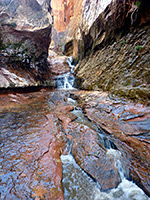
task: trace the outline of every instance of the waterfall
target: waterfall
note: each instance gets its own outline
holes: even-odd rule
[[[61,89],[74,89],[74,86],[73,88],[75,78],[74,77],[71,73],[67,72],[69,73],[67,73],[57,76],[56,83],[56,88]]]
[[[75,65],[72,65],[73,59],[72,55],[71,57],[68,57],[67,59],[67,63],[70,67],[72,75],[74,73],[74,69]]]
[[[73,75],[74,73],[74,67],[76,66],[72,65],[73,59],[72,57],[68,57],[67,59],[67,63],[70,67],[70,72],[68,72],[64,74],[57,76],[56,82],[55,86],[56,84],[56,88],[61,89],[76,89],[72,86],[74,86],[74,81],[75,79]]]

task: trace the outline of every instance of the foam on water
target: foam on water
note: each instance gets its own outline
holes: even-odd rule
[[[122,174],[122,181],[118,186],[118,187],[113,189],[108,192],[102,192],[100,189],[100,185],[96,182],[83,171],[78,165],[71,154],[67,155],[61,155],[61,159],[63,164],[63,178],[64,196],[65,200],[78,200],[82,199],[89,200],[150,200],[145,194],[137,185],[130,181],[128,181]],[[121,156],[120,152],[112,149],[108,149],[107,153],[117,164],[118,160],[120,160]]]
[[[132,182],[127,180],[127,179],[124,178],[117,188],[111,190],[109,193],[93,191],[95,192],[95,195],[94,200],[149,200],[150,198],[148,198],[142,190],[136,185]]]
[[[69,200],[78,200],[82,199],[84,200],[89,199],[94,200],[95,192],[99,190],[97,182],[93,182],[95,181],[89,177],[77,164],[71,154],[67,155],[62,155],[61,158],[63,165],[63,179],[64,195],[64,199]],[[93,192],[94,190],[94,194]]]
[[[128,177],[127,173],[128,175],[128,170],[126,169],[124,169],[124,167],[122,163],[123,163],[121,153],[120,151],[113,149],[107,149],[107,154],[111,159],[118,171],[121,179],[122,181],[127,175]]]
[[[74,73],[74,69],[75,65],[72,65],[73,59],[72,55],[71,57],[68,57],[67,59],[67,63],[70,67],[72,75]]]
[[[62,75],[61,75],[57,77],[56,83],[56,87],[59,89],[74,89],[73,84],[74,86],[74,76],[69,73],[67,73]]]
[[[70,72],[57,76],[56,83],[56,87],[59,89],[67,89],[71,90],[72,89],[76,89],[72,86],[74,86],[74,81],[75,79],[73,75],[74,71],[74,67],[76,66],[72,65],[73,58],[72,57],[68,57],[67,60],[67,64],[68,64],[70,68]]]

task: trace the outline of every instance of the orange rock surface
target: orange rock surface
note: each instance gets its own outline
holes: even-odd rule
[[[74,10],[74,0],[56,0],[58,1],[52,0],[51,5],[52,5],[54,21],[54,27],[58,32],[62,32],[65,31],[69,23],[72,16],[73,16]]]

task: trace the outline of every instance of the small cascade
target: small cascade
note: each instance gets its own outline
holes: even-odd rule
[[[56,83],[56,88],[61,89],[74,89],[73,84],[74,86],[74,78],[75,80],[74,76],[69,73],[65,73],[67,74],[64,74],[57,76]]]
[[[55,84],[56,88],[61,89],[70,89],[68,90],[72,89],[76,89],[72,86],[74,86],[74,81],[75,79],[73,75],[74,73],[74,67],[76,66],[72,65],[73,58],[72,57],[68,57],[67,59],[67,63],[70,67],[70,72],[57,76],[56,81],[55,79]]]
[[[125,171],[123,164],[121,152],[117,150],[113,149],[108,149],[107,152],[107,154],[115,165],[116,169],[117,169],[120,176],[121,180],[126,179],[124,178],[128,176],[128,170],[126,169]]]
[[[117,168],[122,180],[118,187],[106,192],[101,191],[101,188],[98,182],[97,182],[84,172],[75,161],[72,155],[71,154],[65,155],[61,155],[61,159],[63,166],[63,179],[62,181],[64,189],[64,199],[67,200],[73,200],[71,199],[77,200],[81,199],[92,200],[150,200],[146,194],[135,184],[132,182],[127,180],[124,175],[124,171],[122,169],[121,158],[121,154],[120,152],[115,150],[109,149],[107,153],[107,154],[112,160],[112,161],[116,163],[116,168]]]
[[[64,199],[67,200],[77,200],[81,199],[94,200],[95,198],[95,192],[98,193],[100,189],[98,183],[96,182],[87,175],[79,166],[75,161],[72,155],[70,154],[66,155],[61,155],[61,160],[63,164],[63,181],[62,179],[64,190]]]
[[[72,75],[74,73],[74,69],[75,65],[72,65],[73,59],[72,55],[71,57],[68,57],[67,59],[67,63],[70,67]]]

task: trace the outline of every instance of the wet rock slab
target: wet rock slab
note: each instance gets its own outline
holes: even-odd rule
[[[1,146],[0,163],[1,167],[0,170],[0,178],[1,182],[0,187],[1,194],[0,192],[1,199],[64,199],[63,195],[62,180],[62,164],[60,158],[61,153],[65,145],[65,140],[58,121],[58,118],[54,116],[56,114],[49,112],[55,107],[50,107],[48,101],[48,96],[45,92],[39,91],[41,92],[22,94],[8,94],[2,95],[0,107],[0,128],[1,132],[0,136]]]
[[[38,199],[64,199],[62,181],[62,164],[60,156],[67,154],[71,151],[77,163],[90,177],[99,182],[102,190],[105,191],[117,187],[121,180],[121,178],[113,158],[106,148],[99,135],[95,130],[75,121],[77,117],[71,112],[75,107],[68,102],[69,92],[56,90],[54,91],[44,89],[34,92],[1,94],[0,97],[0,146],[1,150],[0,159],[0,178],[1,182],[0,187],[1,194],[1,199],[15,199],[19,198]],[[123,109],[119,109],[120,101],[109,98],[107,93],[91,92],[82,92],[74,92],[73,96],[77,99],[88,117],[95,122],[97,126],[109,131],[110,140],[114,142],[117,148],[121,151],[126,164],[123,166],[129,168],[130,174],[133,178],[145,191],[148,187],[148,182],[149,178],[148,174],[149,148],[148,137],[146,138],[139,134],[137,129],[137,135],[131,135],[132,131],[135,127],[135,122],[139,122],[140,117],[144,118],[149,115],[149,110],[138,103],[137,108],[133,103],[127,104],[124,100],[120,106],[126,106],[127,111],[133,112],[135,116],[140,115],[134,119],[133,116],[129,118],[125,115],[121,115],[117,120],[118,112],[123,112]],[[121,134],[119,131],[125,128],[124,123],[133,128]],[[146,127],[142,122],[141,128],[145,127],[148,129],[148,123]],[[102,112],[107,113],[100,118]],[[148,113],[143,116],[143,110]],[[111,114],[113,109],[113,114]],[[132,122],[133,124],[128,124]]]
[[[149,169],[150,163],[150,107],[146,104],[138,103],[115,97],[115,96],[109,98],[108,93],[100,92],[93,92],[79,91],[81,92],[76,92],[71,96],[76,99],[77,99],[84,112],[87,117],[97,125],[101,131],[105,130],[108,136],[115,144],[117,148],[121,151],[122,155],[127,162],[130,171],[130,175],[135,182],[149,195],[150,187],[149,188],[150,179],[149,175],[150,173]]]
[[[89,175],[100,184],[101,189],[104,191],[117,187],[120,182],[121,181],[120,176],[114,162],[112,162],[111,158],[107,155],[107,151],[104,146],[100,141],[100,137],[98,136],[97,132],[82,124],[79,124],[75,122],[71,122],[73,123],[69,123],[66,129],[66,133],[69,140],[71,144],[71,151],[74,156],[76,161],[81,168]]]

